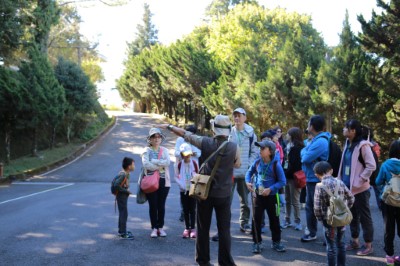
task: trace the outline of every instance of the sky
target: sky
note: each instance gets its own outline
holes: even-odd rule
[[[211,0],[131,0],[124,6],[112,7],[101,4],[92,5],[78,9],[83,21],[81,28],[82,33],[90,40],[99,42],[98,50],[101,55],[105,57],[106,62],[101,65],[105,76],[105,81],[97,85],[101,96],[99,100],[102,104],[113,105],[121,105],[121,100],[118,93],[115,89],[115,80],[121,76],[124,70],[123,62],[126,58],[126,43],[131,41],[135,38],[136,28],[142,21],[144,2],[148,3],[153,14],[153,22],[158,30],[158,37],[160,42],[167,45],[188,34],[197,26],[203,24],[204,12]],[[327,45],[334,46],[339,43],[339,33],[341,32],[346,9],[349,13],[349,19],[353,32],[358,33],[361,28],[356,16],[362,14],[366,20],[370,19],[372,10],[379,11],[376,5],[376,0],[259,0],[259,4],[271,9],[278,7],[284,8],[290,12],[311,15],[313,27],[321,33]]]

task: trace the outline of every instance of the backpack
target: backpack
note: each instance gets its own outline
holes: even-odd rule
[[[338,191],[341,183],[339,179],[336,183],[334,194],[329,190],[326,186],[322,185],[321,186],[330,197],[330,204],[327,210],[327,222],[330,226],[335,227],[341,227],[350,224],[353,218],[352,214],[343,197],[339,195]]]
[[[335,177],[339,176],[338,175],[340,164],[342,157],[342,153],[341,149],[332,139],[328,139],[328,137],[324,136],[321,137],[324,138],[327,140],[328,140],[329,146],[328,151],[329,149],[329,152],[327,162],[329,162],[332,167],[333,171],[333,174],[331,174]]]
[[[386,203],[384,204],[390,205],[396,207],[400,207],[400,174],[395,174],[391,173],[392,177],[390,181],[388,183],[384,188],[382,194],[382,200]]]
[[[371,148],[376,165],[376,169],[375,170],[371,175],[369,179],[370,179],[370,185],[374,186],[376,185],[375,182],[376,178],[378,175],[380,169],[380,165],[377,154],[376,154],[375,150],[371,147]],[[359,162],[363,165],[364,169],[366,166],[365,162],[362,156],[362,155],[361,151],[358,158]]]
[[[127,179],[126,175],[125,175],[123,180],[120,184],[117,182],[119,177],[119,173],[118,175],[116,175],[113,179],[111,183],[111,193],[116,196],[117,196],[119,189],[119,187],[124,185],[126,183]]]

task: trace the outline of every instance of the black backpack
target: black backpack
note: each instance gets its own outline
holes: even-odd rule
[[[376,186],[375,181],[380,169],[380,166],[377,154],[375,152],[371,146],[371,150],[373,154],[374,159],[376,164],[376,168],[374,172],[371,174],[370,179],[370,185],[372,186]],[[361,151],[358,158],[359,162],[363,165],[364,169],[366,166],[365,162],[362,156],[362,155]]]
[[[328,139],[328,137],[324,136],[321,137],[324,138],[329,141],[329,152],[327,162],[329,162],[332,167],[333,171],[333,176],[336,177],[338,176],[339,169],[342,156],[342,151],[338,144],[335,143],[332,139]]]

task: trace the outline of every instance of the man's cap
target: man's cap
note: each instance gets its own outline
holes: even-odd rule
[[[233,112],[233,115],[235,113],[239,113],[245,115],[246,115],[246,111],[242,108],[238,107],[240,108],[236,108]]]
[[[185,156],[191,155],[193,154],[191,146],[187,143],[183,143],[179,148],[182,155]]]

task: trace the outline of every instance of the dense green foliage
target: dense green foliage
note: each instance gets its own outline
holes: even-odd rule
[[[97,130],[109,121],[107,117],[97,100],[96,88],[91,79],[98,81],[102,79],[101,69],[95,69],[97,55],[96,51],[82,53],[81,58],[74,58],[75,53],[67,49],[55,49],[63,46],[88,45],[81,37],[79,30],[80,19],[76,10],[65,5],[61,8],[55,0],[16,1],[6,1],[0,6],[0,62],[0,121],[0,161],[8,162],[12,159],[27,154],[37,156],[40,149],[53,148],[57,142],[69,142],[73,139],[89,140]],[[64,56],[82,64],[82,65],[60,58],[56,60],[57,56]],[[84,71],[91,72],[90,78]],[[84,65],[86,59],[90,63]]]
[[[382,128],[382,132],[390,138],[393,132],[400,133],[400,33],[400,0],[392,0],[387,4],[381,0],[377,0],[377,6],[384,10],[380,15],[373,12],[371,20],[367,22],[361,15],[358,18],[362,26],[362,32],[359,37],[360,42],[367,52],[372,53],[378,56],[380,63],[376,70],[374,75],[368,79],[376,92],[377,92],[379,101],[377,107],[384,116],[380,115],[378,119],[386,125]]]
[[[376,139],[386,144],[393,135],[393,128],[399,125],[400,102],[399,97],[399,14],[399,0],[393,1],[388,5],[378,0],[378,5],[385,9],[381,16],[374,13],[370,23],[360,18],[364,31],[358,39],[352,32],[346,15],[338,47],[327,48],[319,33],[313,28],[310,17],[280,9],[269,10],[251,1],[213,0],[207,9],[208,23],[197,28],[190,34],[170,45],[155,45],[136,53],[130,53],[125,63],[126,69],[116,85],[125,101],[135,100],[141,107],[141,111],[153,111],[166,114],[172,118],[184,117],[186,122],[190,120],[201,126],[205,126],[205,118],[218,113],[230,113],[238,106],[244,107],[248,114],[248,121],[260,131],[278,124],[285,128],[296,126],[304,128],[310,115],[318,113],[327,117],[327,129],[341,136],[341,129],[347,119],[356,118],[376,130]],[[152,24],[147,19],[143,22]]]

